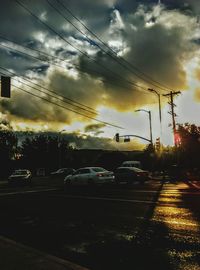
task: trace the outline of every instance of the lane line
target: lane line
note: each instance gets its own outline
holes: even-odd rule
[[[94,200],[106,201],[117,202],[133,203],[137,203],[152,204],[157,205],[168,206],[172,207],[174,206],[171,205],[175,205],[174,208],[175,207],[178,207],[175,204],[173,201],[173,203],[157,201],[138,200],[130,199],[117,198],[101,197],[85,196],[75,195],[52,195],[58,197],[62,197],[72,199],[77,199]]]
[[[158,190],[129,190],[127,191],[133,193],[131,194],[138,193],[143,193],[156,194],[160,192],[160,196],[165,196],[163,197],[172,196],[179,196],[179,198],[182,194],[185,195],[192,195],[192,196],[196,195],[200,195],[200,192],[194,190],[193,192],[189,191],[183,191],[176,189],[171,190],[169,189],[165,189],[165,188],[160,191]],[[42,189],[30,190],[18,191],[6,192],[0,193],[0,197],[12,195],[22,194],[31,193],[45,192],[52,191],[57,191],[61,190],[60,186],[59,188],[50,188]],[[86,197],[90,197],[90,196],[80,196],[84,198]],[[92,198],[102,198],[100,197],[91,197]],[[127,199],[127,203],[128,202],[131,200]],[[129,194],[124,194],[127,195],[131,195]],[[125,190],[121,190],[122,192]],[[73,196],[74,196],[74,195],[70,195]],[[77,198],[77,195],[75,195],[76,196]],[[107,199],[109,199],[108,197]],[[112,199],[111,197],[110,199]],[[136,201],[137,203],[137,200]]]
[[[11,195],[25,194],[28,193],[37,193],[41,192],[56,191],[61,189],[55,188],[50,188],[48,189],[34,190],[20,191],[10,192],[4,193],[0,193],[0,197],[3,197]]]

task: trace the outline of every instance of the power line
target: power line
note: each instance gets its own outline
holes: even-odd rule
[[[102,44],[110,51],[113,53],[111,54],[109,54],[106,50],[102,49],[102,47],[96,43],[94,44],[97,46],[102,50],[114,60],[127,69],[143,80],[148,82],[164,91],[166,91],[173,90],[168,87],[155,80],[148,75],[132,64],[122,57],[118,56],[116,52],[100,38],[90,29],[76,16],[72,13],[72,11],[63,4],[60,0],[56,0],[71,16],[75,19],[92,35]],[[81,33],[87,37],[88,39],[94,43],[94,41],[89,38],[86,34],[77,27],[56,8],[53,4],[48,1],[50,0],[46,0],[49,4],[50,5],[64,18],[72,25]],[[119,59],[123,61],[125,63],[130,67],[132,68],[131,70],[126,66],[123,65],[123,63],[119,62]],[[132,69],[136,70],[138,73],[142,74],[142,76],[135,73]],[[146,79],[142,78],[145,77],[146,77]]]
[[[59,58],[43,52],[44,51],[37,50],[23,45],[15,42],[15,41],[5,38],[1,36],[0,37],[1,39],[5,40],[22,47],[28,49],[28,50],[32,50],[37,52],[40,54],[44,54],[44,55],[49,57],[54,58],[57,60],[58,60],[62,61],[66,63],[66,60]],[[47,62],[47,63],[55,65],[61,68],[63,68],[63,67],[57,64],[55,64],[49,61],[45,58],[46,59],[41,59],[38,57],[31,55],[28,54],[18,50],[6,45],[1,45],[0,43],[0,46],[4,47],[11,50],[17,51],[17,52],[29,57],[36,59],[43,62]],[[137,85],[139,86],[135,86],[134,84],[134,90],[142,92],[146,94],[147,94],[147,89],[144,87]],[[85,74],[78,65],[77,65],[73,63],[73,66],[81,73]],[[101,81],[105,83],[105,81],[108,83],[112,84],[116,86],[118,86],[117,85],[116,81],[110,82],[109,82],[105,80],[101,79]],[[127,83],[126,79],[123,78],[123,81],[120,81],[118,78],[118,82],[122,82],[121,83],[125,82]],[[140,90],[136,88],[139,87],[140,87]],[[90,69],[88,70],[95,71],[91,69]]]
[[[97,114],[99,113],[92,108],[85,106],[85,105],[78,102],[73,101],[73,100],[66,97],[62,95],[58,94],[57,93],[57,92],[51,90],[45,87],[38,84],[34,83],[28,79],[23,77],[22,78],[22,79],[39,87],[42,88],[48,92],[50,92],[57,95],[58,97],[53,96],[58,99],[59,99],[59,97],[63,98],[64,99],[71,101],[69,102],[67,101],[62,100],[62,102],[69,104],[72,106],[76,107],[80,109],[96,115]],[[15,73],[11,72],[7,69],[4,68],[0,66],[0,69],[2,69],[6,71],[7,72],[8,72],[14,76],[19,76]],[[37,90],[37,89],[31,86],[24,83],[24,84]],[[71,104],[70,102],[73,102],[74,103],[79,104],[77,105]],[[78,106],[79,105],[84,106],[82,107]],[[82,108],[85,107],[87,108]],[[85,109],[88,108],[90,109]],[[23,83],[22,81],[21,83]]]
[[[37,88],[27,84],[21,81],[19,81],[16,79],[14,79],[14,80],[19,82],[26,86],[27,86],[41,93],[47,94],[46,95],[54,98],[59,100],[64,103],[68,104],[77,108],[78,109],[88,112],[92,114],[96,114],[95,115],[97,114],[94,112],[92,112],[79,106],[71,104],[70,102],[65,101],[57,96],[50,94]]]
[[[0,39],[2,39],[9,42],[17,45],[24,48],[34,51],[39,53],[39,55],[42,54],[48,57],[51,57],[52,59],[59,60],[66,63],[67,65],[68,61],[67,63],[66,60],[62,58],[52,55],[42,51],[35,48],[31,48],[27,46],[21,44],[17,42],[12,40],[13,39],[7,39],[9,38],[2,36],[0,33]]]
[[[66,63],[64,64],[68,64],[68,62],[64,59],[57,56],[52,55],[40,50],[23,45],[11,39],[4,37],[0,34],[0,39],[4,40],[17,45],[23,48],[39,53],[39,57],[33,56],[21,51],[7,45],[0,43],[0,46],[4,47],[11,50],[17,51],[17,52],[25,55],[29,57],[36,58],[34,59],[39,60],[43,62],[49,62],[47,63],[55,65],[62,68],[64,67],[62,66],[51,62],[46,58],[42,58],[41,60],[41,54],[47,57],[49,57],[56,60],[61,60],[59,61]],[[75,67],[81,72],[81,70],[79,66],[73,63],[73,66],[71,63],[71,66],[68,66],[69,69]],[[82,72],[83,74],[83,71]]]
[[[75,46],[60,34],[54,29],[42,20],[37,16],[29,9],[19,1],[17,0],[14,1],[21,6],[24,9],[37,20],[45,26],[51,31],[55,34],[59,36],[60,40],[61,39],[71,46],[86,57],[94,62],[98,65],[102,67],[104,69],[113,74],[115,74],[113,75],[118,77],[116,78],[121,78],[128,83],[143,90],[148,91],[146,88],[139,85],[135,82],[125,79],[119,74],[111,70],[103,65],[98,61],[95,59],[91,57],[86,53],[82,51],[78,48]]]
[[[36,59],[43,62],[46,62],[53,65],[55,64],[49,61],[45,58],[47,60],[41,59],[38,57],[33,56],[13,48],[14,47],[12,47],[5,45],[0,44],[0,46],[4,47],[10,50],[17,51],[17,52],[29,57]],[[74,64],[73,63],[74,68],[75,66],[77,70],[79,70],[80,73],[84,73],[85,74],[80,68],[78,65]],[[26,46],[24,46],[18,43],[16,43],[17,45],[19,45],[24,48],[28,48],[29,50],[33,50],[33,49]],[[141,86],[139,87],[146,91],[146,88],[145,88]],[[43,52],[38,50],[36,51],[41,52],[39,53],[43,54]],[[127,83],[127,82],[123,77],[123,81]],[[102,82],[105,82],[106,80],[101,79]],[[55,65],[62,68],[63,68],[63,67],[59,65]],[[113,83],[114,85],[118,85],[115,83],[117,82]],[[139,91],[138,89],[134,88],[135,90]],[[48,56],[52,57],[54,56],[50,55]],[[15,43],[14,41],[10,41],[13,42],[15,45]],[[45,55],[49,55],[47,54],[45,53]],[[0,38],[5,39],[1,37],[0,37]],[[61,58],[56,58],[59,59]],[[118,81],[120,82],[119,79]],[[6,38],[5,40],[7,40]]]
[[[38,57],[36,57],[32,55],[30,55],[26,53],[21,51],[14,48],[12,48],[6,45],[0,44],[0,46],[6,48],[10,50],[16,51],[18,53],[22,54],[26,56],[31,57],[37,60],[39,60],[43,62],[48,62],[46,63],[52,64],[59,67],[63,68],[62,66],[54,63],[51,63],[48,59],[44,60]]]
[[[76,111],[68,108],[62,105],[58,104],[55,102],[51,101],[46,98],[39,96],[23,89],[15,85],[11,84],[14,87],[24,92],[40,99],[57,106],[61,108],[65,109],[72,112],[85,117],[89,119],[93,120],[97,122],[99,122],[107,126],[110,126],[121,129],[125,129],[124,128],[107,122],[103,121],[100,120],[93,117],[91,117],[82,113]]]
[[[125,129],[121,127],[104,121],[98,119],[82,113],[76,111],[72,109],[66,107],[62,105],[55,102],[51,101],[46,98],[42,97],[25,90],[18,86],[12,84],[10,84],[14,87],[20,90],[21,91],[22,91],[33,96],[41,99],[52,104],[67,110],[77,114],[85,117],[89,119],[93,120],[97,122],[99,122],[105,125],[110,126],[121,129]],[[24,84],[42,93],[44,93],[44,92],[40,90],[30,86],[26,84]],[[55,97],[49,94],[46,95],[56,98]],[[5,75],[5,74],[1,72],[1,74]]]

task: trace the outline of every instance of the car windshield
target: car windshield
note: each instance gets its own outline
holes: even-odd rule
[[[106,169],[99,167],[95,167],[97,168],[92,168],[93,171],[98,172],[104,172],[108,170],[104,170]]]
[[[136,167],[132,167],[133,170],[137,172],[142,172],[144,171]]]
[[[15,175],[22,175],[27,174],[27,171],[25,170],[20,170],[16,171],[12,174]]]

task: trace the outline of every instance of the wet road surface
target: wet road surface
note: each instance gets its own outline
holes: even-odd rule
[[[121,270],[164,269],[169,270],[173,269],[190,270],[200,269],[200,186],[199,182],[173,183],[168,182],[164,183],[152,180],[142,185],[136,182],[133,186],[121,185],[116,185],[100,187],[71,187],[64,191],[61,187],[53,185],[34,185],[30,187],[16,187],[0,186],[0,209],[1,213],[0,234],[7,237],[57,256],[67,259],[92,269],[97,270],[117,269]]]

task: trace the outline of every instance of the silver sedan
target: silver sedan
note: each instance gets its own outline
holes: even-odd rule
[[[71,175],[66,176],[64,180],[64,185],[70,184],[75,185],[90,185],[97,184],[114,183],[114,176],[113,172],[112,172],[100,167],[85,167],[77,170]]]

